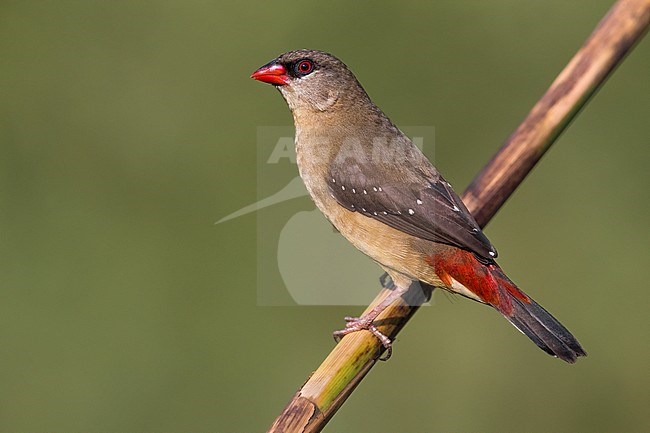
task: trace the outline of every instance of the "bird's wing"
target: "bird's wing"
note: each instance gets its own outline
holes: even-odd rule
[[[388,166],[381,170],[373,169],[368,165],[348,160],[344,163],[332,165],[327,179],[330,192],[339,204],[351,211],[359,212],[415,237],[458,247],[472,252],[484,261],[492,261],[497,255],[496,250],[484,234],[459,197],[453,190],[450,184],[426,161],[426,165],[417,166],[413,165],[394,167]],[[379,177],[378,172],[382,172],[384,176]]]

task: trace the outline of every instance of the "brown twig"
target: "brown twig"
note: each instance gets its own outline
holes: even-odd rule
[[[462,198],[480,225],[485,226],[579,111],[635,44],[642,38],[650,23],[650,0],[619,0],[598,25],[591,35],[518,128],[467,189]],[[273,432],[293,433],[319,432],[375,364],[383,349],[380,343],[370,332],[362,331],[345,336],[296,394],[268,431]],[[376,322],[381,332],[393,339],[414,313],[425,297],[416,300],[402,300],[394,303],[381,314]],[[366,311],[378,304],[390,292],[383,289]]]

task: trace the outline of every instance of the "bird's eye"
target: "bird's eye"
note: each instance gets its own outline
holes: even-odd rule
[[[298,74],[303,76],[308,74],[312,72],[314,68],[313,62],[309,60],[303,60],[299,62],[298,62],[296,66],[296,71]]]

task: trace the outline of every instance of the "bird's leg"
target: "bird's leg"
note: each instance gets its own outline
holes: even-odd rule
[[[400,284],[395,286],[394,290],[379,304],[367,313],[359,317],[345,317],[346,325],[344,329],[332,333],[336,342],[340,341],[342,337],[350,333],[362,330],[368,330],[379,339],[381,343],[387,350],[387,354],[382,360],[390,358],[392,341],[377,329],[373,322],[381,312],[398,299],[409,289],[409,284],[404,285]]]

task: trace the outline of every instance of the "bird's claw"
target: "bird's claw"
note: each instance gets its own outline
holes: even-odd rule
[[[344,319],[346,322],[345,328],[333,333],[334,340],[338,343],[345,335],[362,330],[367,330],[375,336],[386,350],[385,354],[378,360],[384,361],[388,360],[392,354],[392,341],[385,335],[369,320],[363,317],[354,317],[346,316]]]
[[[364,326],[361,322],[362,318],[360,317],[345,316],[344,319],[346,323],[345,328],[350,328],[359,326],[360,328],[358,329],[365,329],[365,326],[368,326],[372,323],[368,323]]]

